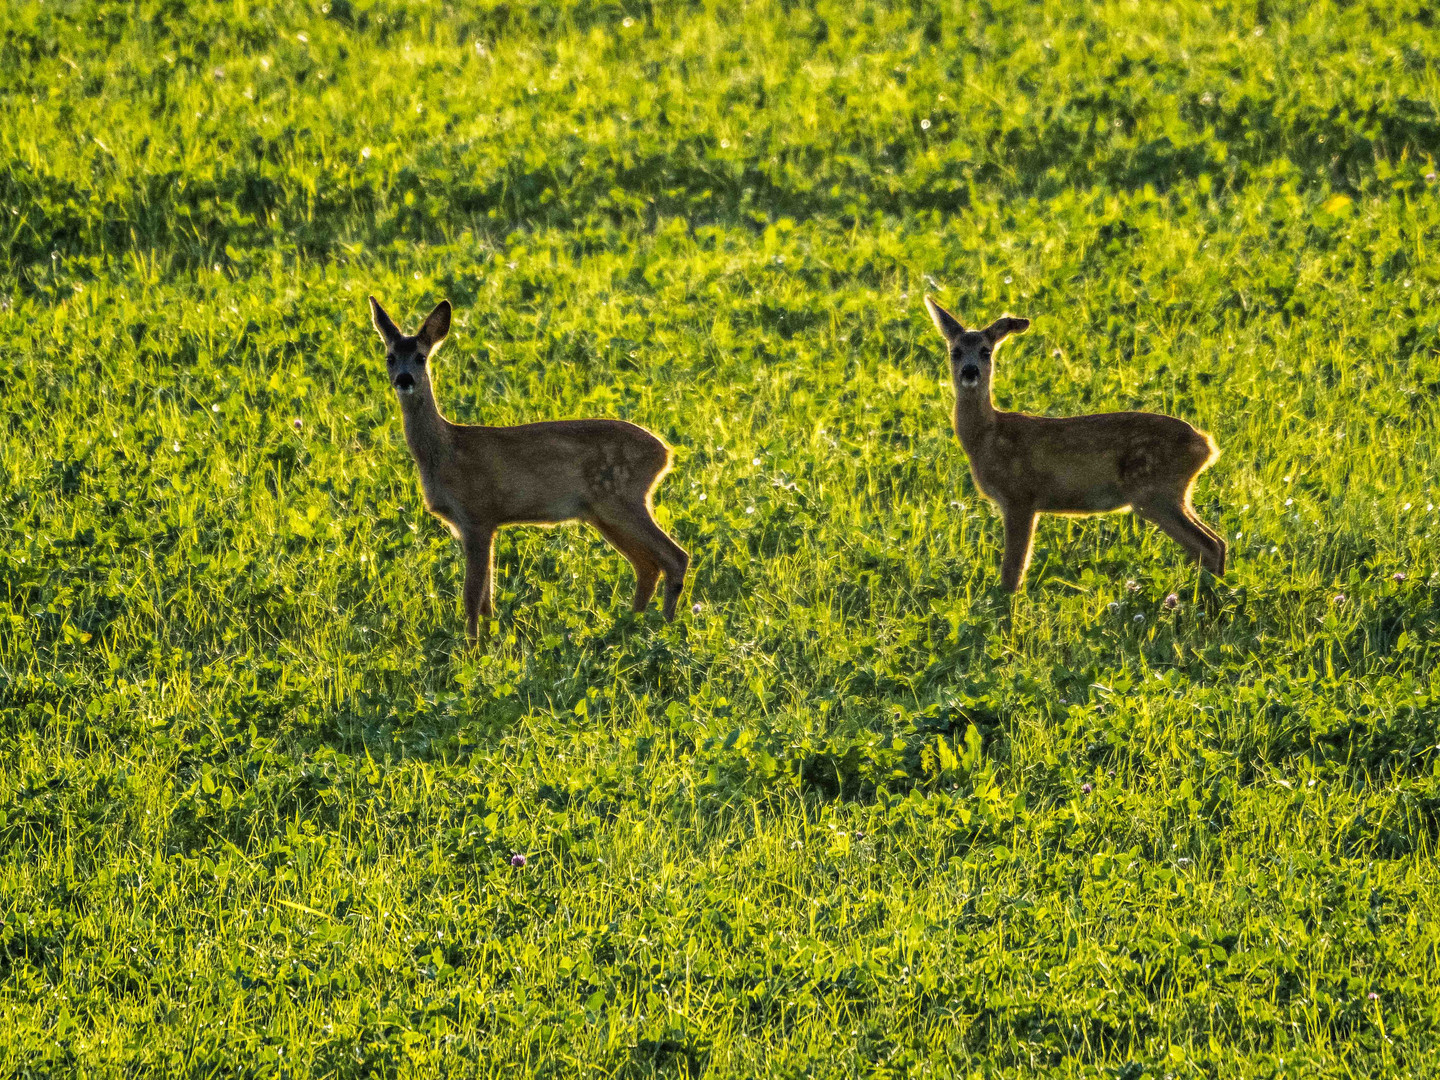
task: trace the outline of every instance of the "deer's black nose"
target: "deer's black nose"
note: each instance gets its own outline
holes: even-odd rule
[[[403,372],[396,377],[394,384],[397,389],[404,391],[414,390],[414,377],[408,372]]]
[[[966,385],[973,385],[980,380],[980,370],[977,364],[965,364],[960,371],[960,381]]]

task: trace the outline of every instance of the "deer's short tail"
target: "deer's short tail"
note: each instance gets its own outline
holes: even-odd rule
[[[1212,465],[1219,457],[1221,452],[1214,440],[1208,433],[1196,430],[1196,454],[1198,461],[1195,471],[1197,474]]]
[[[645,439],[637,439],[627,455],[637,470],[650,477],[647,490],[652,491],[672,468],[672,452],[664,442],[652,433],[644,430]]]

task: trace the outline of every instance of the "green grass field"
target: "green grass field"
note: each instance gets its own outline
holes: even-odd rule
[[[1433,1077],[1440,1069],[1440,439],[1440,183],[1440,20],[1428,2],[741,4],[0,0],[0,388],[0,1076],[754,1076]],[[451,419],[496,424],[596,414],[640,422],[676,448],[657,514],[694,560],[680,621],[629,614],[630,566],[583,527],[505,530],[497,548],[498,629],[485,650],[464,648],[457,545],[424,510],[364,298],[373,291],[408,329],[443,296],[458,309],[436,380]],[[1195,503],[1231,544],[1227,579],[1201,578],[1176,545],[1134,518],[1042,519],[1027,592],[1011,605],[998,590],[1001,529],[949,427],[949,372],[920,299],[926,291],[975,324],[1007,311],[1034,320],[997,363],[998,405],[1051,414],[1136,408],[1173,412],[1215,435],[1224,455],[1200,480]]]

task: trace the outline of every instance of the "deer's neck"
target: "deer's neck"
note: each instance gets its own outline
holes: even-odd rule
[[[433,390],[428,376],[418,380],[413,394],[400,396],[403,428],[407,444],[422,473],[426,471],[446,454],[450,440],[450,424],[441,416],[434,398]]]
[[[995,426],[996,415],[988,385],[974,390],[957,390],[954,413],[954,425],[957,436],[968,452],[973,447],[978,447]]]

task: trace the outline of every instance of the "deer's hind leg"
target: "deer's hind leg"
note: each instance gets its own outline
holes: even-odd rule
[[[1193,507],[1186,506],[1185,513],[1188,521],[1210,538],[1214,552],[1214,564],[1210,568],[1217,577],[1224,577],[1227,552],[1227,545],[1222,537],[1195,514]]]
[[[663,612],[667,621],[673,621],[677,603],[682,590],[690,556],[654,521],[645,500],[612,503],[592,508],[598,527],[603,524],[602,533],[609,538],[612,531],[617,538],[610,541],[624,552],[631,545],[643,552],[664,573],[665,581]]]
[[[1158,527],[1183,547],[1202,566],[1218,576],[1223,574],[1226,548],[1223,541],[1195,519],[1179,500],[1150,500],[1133,506],[1135,512]]]
[[[591,522],[606,540],[629,560],[636,574],[636,586],[632,606],[634,613],[643,611],[653,595],[660,576],[660,568],[647,549],[629,536],[597,518]]]
[[[1191,501],[1189,492],[1187,491],[1182,503],[1183,512],[1190,522],[1203,532],[1211,539],[1213,548],[1216,553],[1216,566],[1211,567],[1213,574],[1223,577],[1225,570],[1227,547],[1226,543],[1219,533],[1198,517]]]

